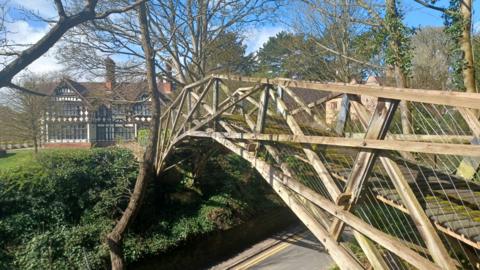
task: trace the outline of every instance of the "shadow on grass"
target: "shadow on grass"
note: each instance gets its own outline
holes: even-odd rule
[[[0,159],[4,159],[5,157],[5,159],[13,156],[17,154],[18,153],[7,153],[5,154],[0,156]]]

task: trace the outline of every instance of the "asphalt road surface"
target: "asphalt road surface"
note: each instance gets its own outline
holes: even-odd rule
[[[325,251],[323,247],[311,233],[303,227],[293,228],[290,232],[286,232],[281,236],[275,236],[270,239],[264,240],[265,244],[260,243],[245,251],[226,262],[211,269],[222,269],[243,270],[247,269],[256,270],[327,270],[335,265],[332,259]]]

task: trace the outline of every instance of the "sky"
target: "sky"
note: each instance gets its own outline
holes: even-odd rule
[[[10,8],[8,15],[16,20],[11,20],[7,25],[9,32],[10,30],[9,38],[16,42],[31,43],[35,42],[41,38],[48,30],[49,26],[42,22],[31,18],[18,20],[18,18],[23,17],[18,11],[18,7],[24,6],[36,11],[40,16],[54,18],[56,11],[51,0],[0,0],[1,3],[7,1]],[[404,0],[402,3],[402,8],[405,13],[405,23],[411,27],[440,26],[444,24],[440,13],[423,7],[411,0]],[[260,48],[270,37],[275,35],[283,30],[287,30],[286,24],[280,23],[269,23],[249,29],[244,42],[247,47],[247,53],[254,52]],[[28,67],[31,72],[41,73],[61,70],[62,66],[58,64],[54,56],[55,52],[55,47]],[[480,30],[480,18],[475,11],[480,9],[480,1],[474,1],[474,12],[473,21],[474,29]],[[437,3],[441,5],[447,5],[449,1],[441,0]],[[286,12],[291,12],[287,8]]]

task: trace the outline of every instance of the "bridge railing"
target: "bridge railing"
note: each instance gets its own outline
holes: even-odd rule
[[[364,268],[368,264],[380,269],[400,269],[409,267],[453,269],[461,265],[475,266],[480,262],[480,189],[477,172],[480,162],[480,126],[477,115],[480,108],[480,94],[458,92],[342,84],[218,75],[212,75],[185,87],[162,115],[157,157],[159,171],[167,164],[169,155],[187,138],[212,139],[250,162],[326,247],[339,266],[350,269]],[[353,228],[354,236],[362,251],[362,256],[355,255],[341,241],[346,226]]]

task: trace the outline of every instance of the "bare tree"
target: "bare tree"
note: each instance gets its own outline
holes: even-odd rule
[[[165,51],[159,53],[159,58],[165,61],[170,61],[175,72],[175,79],[182,83],[198,80],[210,72],[207,68],[207,50],[208,44],[216,40],[227,32],[240,31],[246,26],[263,20],[272,15],[276,9],[284,1],[262,0],[221,0],[217,1],[205,0],[193,1],[157,0],[152,2],[155,7],[151,15],[153,28],[156,34],[155,42],[163,45]]]
[[[13,77],[49,50],[66,32],[72,28],[88,21],[106,18],[112,14],[122,13],[132,9],[140,3],[142,3],[146,0],[139,0],[135,3],[120,7],[105,9],[101,8],[98,0],[87,0],[83,6],[79,10],[72,8],[73,12],[66,8],[61,0],[53,0],[59,17],[55,21],[45,20],[54,25],[39,41],[25,49],[18,51],[16,49],[18,44],[3,44],[0,53],[1,56],[8,56],[14,58],[9,63],[0,70],[0,88],[8,86],[14,88],[27,92],[38,93],[12,83]]]
[[[443,28],[437,28],[429,27],[417,31],[412,38],[413,55],[412,64],[412,69],[411,86],[415,88],[432,89],[447,89],[451,88],[450,75],[449,69],[451,64],[451,58],[449,52],[449,48],[451,45],[451,41],[445,33]]]
[[[43,133],[42,124],[42,120],[49,105],[49,99],[44,96],[36,95],[26,92],[8,88],[1,102],[10,109],[4,111],[0,116],[0,120],[3,130],[4,136],[9,136],[11,140],[21,142],[29,142],[33,143],[35,154],[40,146]],[[30,89],[36,92],[41,92],[41,89],[46,85],[54,83],[58,76],[54,73],[37,75],[29,73],[21,78],[19,85],[24,88]]]
[[[208,59],[211,55],[211,44],[219,43],[228,33],[239,33],[247,27],[259,22],[271,16],[275,10],[284,1],[266,0],[220,0],[216,1],[208,0],[194,1],[180,0],[152,0],[149,4],[148,14],[147,18],[151,28],[153,49],[156,55],[156,68],[159,76],[164,77],[180,86],[199,79],[212,72],[216,71],[216,67],[208,66]],[[84,53],[76,54],[70,53],[61,58],[69,65],[78,70],[94,70],[101,67],[101,63],[96,64],[98,57],[88,57],[93,52],[100,54],[122,54],[129,57],[128,68],[137,71],[136,67],[141,66],[144,60],[144,55],[140,49],[142,45],[138,38],[140,31],[138,23],[132,19],[130,14],[123,15],[96,21],[75,29],[69,37],[69,48],[63,49],[64,52],[81,49]]]
[[[450,7],[442,7],[436,4],[436,1],[414,0],[422,6],[441,12],[446,17],[451,25],[447,25],[451,34],[452,34],[455,45],[459,47],[461,51],[461,58],[462,62],[460,64],[463,80],[463,85],[467,92],[477,92],[475,77],[475,70],[472,40],[472,13],[473,5],[472,7],[473,0],[461,0],[450,1]]]
[[[336,80],[348,83],[354,78],[359,79],[365,70],[374,71],[383,69],[378,65],[371,63],[372,55],[365,50],[362,50],[361,47],[365,48],[367,33],[378,27],[378,23],[371,19],[367,11],[361,7],[357,5],[355,0],[329,0],[325,1],[315,0],[302,0],[300,6],[303,11],[298,13],[294,26],[294,30],[311,37],[320,53],[325,55],[323,63],[331,73],[333,73]]]

